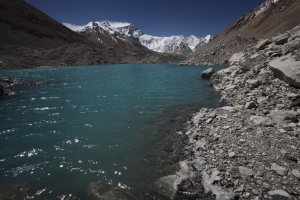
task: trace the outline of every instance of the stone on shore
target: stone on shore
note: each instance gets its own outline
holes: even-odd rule
[[[100,181],[98,182],[94,182],[89,185],[88,190],[88,199],[91,200],[120,200],[118,199],[127,200],[136,200],[138,199],[133,193],[130,189],[118,187],[115,187],[104,182]]]
[[[202,78],[209,78],[215,73],[213,68],[208,68],[208,69],[202,72],[201,75]]]
[[[174,182],[177,177],[176,175],[168,175],[170,176],[166,176],[159,179],[154,183],[154,188],[155,190],[158,194],[163,196],[167,198],[172,200],[175,199],[176,193],[177,192],[174,187]]]
[[[270,68],[276,76],[280,79],[285,81],[291,85],[295,86],[300,87],[300,61],[296,61],[296,60],[292,58],[290,54],[283,56],[270,62],[269,65]]]

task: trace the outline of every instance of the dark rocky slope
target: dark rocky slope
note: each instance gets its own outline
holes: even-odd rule
[[[137,63],[166,63],[170,62],[181,61],[185,59],[185,57],[180,55],[170,54],[165,54],[157,53],[149,51],[128,51],[111,48],[106,49],[92,48],[86,45],[82,44],[75,43],[73,44],[68,44],[58,48],[52,49],[41,49],[25,47],[18,47],[12,46],[4,47],[0,47],[0,69],[25,68],[30,68],[48,66],[72,66],[93,65],[114,64]]]
[[[273,37],[279,33],[283,33],[299,24],[300,20],[300,0],[279,0],[275,3],[271,0],[267,0],[267,1],[240,18],[216,36],[212,41],[198,49],[187,61],[186,64],[190,65],[200,65],[227,64],[227,62],[234,53],[245,51],[250,47],[254,46],[258,40]],[[266,9],[259,14],[264,8]]]
[[[56,48],[69,43],[80,43],[85,44],[91,46],[96,46],[96,45],[84,37],[72,31],[58,22],[54,20],[34,7],[22,0],[0,0],[0,46],[6,46],[10,45],[21,46],[25,46],[33,48],[43,48],[47,49]]]

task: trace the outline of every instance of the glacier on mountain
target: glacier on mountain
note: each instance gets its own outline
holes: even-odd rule
[[[95,26],[99,27],[107,32],[112,35],[117,33],[128,37],[146,47],[151,50],[158,52],[172,53],[183,54],[193,53],[196,49],[202,46],[207,43],[213,39],[211,35],[207,35],[206,37],[197,37],[193,35],[185,38],[183,35],[176,36],[162,37],[154,36],[146,34],[138,28],[131,23],[123,22],[116,22],[102,21],[100,22],[90,22],[84,26],[76,26],[66,23],[62,23],[66,26],[79,33],[85,33],[92,30]]]

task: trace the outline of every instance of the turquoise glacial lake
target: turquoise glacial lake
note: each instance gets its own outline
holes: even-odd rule
[[[27,199],[86,199],[88,185],[93,182],[103,181],[116,186],[131,188],[150,199],[161,199],[151,195],[146,188],[161,176],[170,175],[161,173],[155,161],[160,155],[156,150],[160,140],[160,132],[171,123],[170,119],[175,116],[183,110],[198,109],[202,107],[211,107],[218,106],[219,94],[208,84],[209,80],[200,78],[200,73],[209,67],[203,66],[178,66],[178,62],[168,64],[132,64],[93,66],[55,67],[30,69],[0,70],[0,77],[12,78],[24,83],[12,89],[15,95],[0,99],[0,190],[19,184],[28,184],[34,192]],[[212,66],[216,70],[222,69],[226,66]]]

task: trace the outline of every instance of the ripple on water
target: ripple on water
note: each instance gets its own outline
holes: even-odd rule
[[[155,199],[148,186],[160,176],[171,171],[161,166],[166,165],[168,154],[162,150],[162,127],[177,111],[193,106],[198,107],[217,103],[218,95],[208,85],[208,80],[199,79],[199,75],[204,69],[198,66],[177,66],[173,64],[162,64],[158,65],[121,65],[48,68],[17,70],[1,70],[2,76],[14,78],[21,82],[26,80],[30,85],[13,88],[16,94],[0,100],[1,119],[0,124],[0,172],[3,176],[0,180],[0,185],[27,183],[33,188],[34,192],[27,197],[31,199],[37,198],[46,199],[86,199],[86,189],[91,182],[104,181],[115,186],[140,191],[144,195],[148,193],[147,198]],[[31,84],[41,82],[41,84]]]

